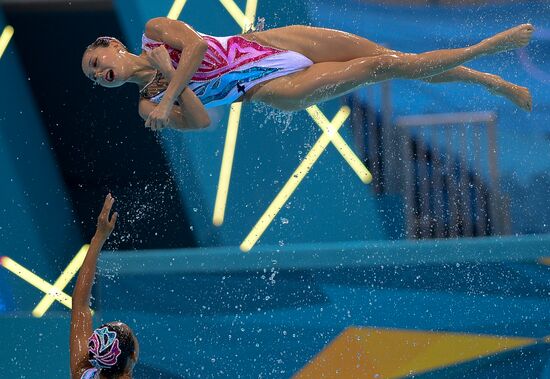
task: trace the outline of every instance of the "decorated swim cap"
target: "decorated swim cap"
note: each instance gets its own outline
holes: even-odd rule
[[[104,47],[109,46],[110,42],[116,42],[120,44],[125,50],[129,50],[127,48],[121,41],[114,37],[106,36],[100,36],[91,44],[87,47],[87,49],[91,49],[99,47]]]
[[[105,326],[95,330],[88,341],[88,349],[90,357],[89,361],[95,368],[100,369],[104,368],[106,369],[116,365],[117,359],[121,353],[119,346],[119,340],[115,331],[111,331]]]
[[[119,40],[117,38],[109,36],[101,36],[97,38],[96,41],[116,41],[118,42]]]

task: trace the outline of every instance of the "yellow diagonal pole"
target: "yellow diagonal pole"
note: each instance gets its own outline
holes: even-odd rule
[[[12,26],[8,25],[9,26],[5,26],[1,34],[0,35],[0,58],[1,58],[5,51],[14,33],[14,29]]]
[[[310,170],[331,141],[331,139],[349,116],[350,112],[350,107],[344,106],[339,111],[331,122],[326,127],[326,131],[319,137],[317,141],[280,191],[240,246],[240,249],[244,252],[248,252],[253,247],[287,201]]]
[[[250,13],[245,14],[233,0],[219,0],[223,6],[241,28],[243,32],[247,30],[253,23],[254,17],[256,10],[257,0],[248,0],[245,10]]]
[[[229,116],[220,172],[218,186],[214,208],[213,223],[214,225],[219,226],[223,223],[226,205],[233,162],[238,132],[239,122],[242,104],[239,103],[232,104]]]
[[[258,0],[248,0],[246,4],[245,13],[247,20],[247,21],[252,24],[249,26],[253,27],[255,18],[256,17],[257,5]]]
[[[180,16],[181,12],[187,1],[188,0],[175,0],[171,7],[170,6],[170,10],[166,16],[167,17],[172,19],[173,20],[177,20]]]

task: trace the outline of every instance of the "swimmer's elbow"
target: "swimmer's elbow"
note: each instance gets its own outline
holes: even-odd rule
[[[170,126],[171,129],[175,129],[181,131],[191,131],[204,129],[209,127],[211,123],[211,121],[209,117],[201,119],[199,119],[192,123],[183,121],[183,120],[172,123]]]
[[[165,17],[155,17],[146,22],[145,26],[145,30],[154,33],[162,33],[168,24],[171,20]]]
[[[194,47],[194,51],[196,55],[196,56],[200,56],[202,60],[202,58],[208,49],[208,44],[204,39],[200,38],[195,42]]]
[[[211,121],[208,115],[202,119],[198,122],[198,128],[196,129],[203,129],[207,128],[211,125]]]
[[[206,51],[208,48],[208,44],[206,40],[201,37],[197,44],[200,49]]]
[[[209,115],[204,109],[202,112],[197,112],[192,119],[192,121],[190,127],[192,129],[204,129],[210,126],[211,122]]]
[[[184,127],[181,127],[178,129],[186,131],[200,130],[208,128],[210,125],[210,120],[207,120],[203,121],[199,121],[191,125],[189,125],[189,124]]]
[[[146,23],[146,27],[152,28],[156,28],[160,25],[164,23],[170,22],[170,20],[169,18],[160,16],[162,17],[156,17],[149,19]]]

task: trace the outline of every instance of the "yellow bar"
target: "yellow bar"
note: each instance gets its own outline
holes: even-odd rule
[[[0,58],[1,58],[5,51],[14,33],[14,28],[9,25],[4,28],[2,33],[0,36]]]
[[[231,108],[226,135],[219,180],[214,209],[213,224],[219,226],[223,224],[231,174],[237,137],[238,133],[239,122],[242,104],[240,103],[232,103]]]
[[[54,297],[58,301],[70,309],[72,308],[72,298],[33,273],[10,258],[6,256],[0,258],[0,264],[7,269],[41,291]]]
[[[231,107],[228,123],[221,168],[214,208],[213,223],[216,226],[220,226],[224,223],[225,212],[233,163],[241,111],[242,107],[242,103],[233,103]],[[220,0],[221,3],[237,22],[245,33],[249,20],[254,20],[257,7],[257,0],[247,0],[245,15],[232,0]],[[239,22],[240,17],[243,21]]]
[[[234,19],[244,32],[246,30],[247,25],[252,25],[254,22],[247,17],[233,0],[219,0],[222,5],[224,6],[227,11]]]
[[[244,252],[249,252],[273,220],[289,198],[326,148],[330,142],[329,133],[324,132],[317,141],[280,191],[240,246],[240,249]],[[333,120],[328,130],[332,133],[336,133],[350,114],[350,107],[342,107]]]
[[[362,162],[339,134],[329,131],[330,123],[318,107],[314,105],[306,109],[311,118],[314,120],[323,131],[331,136],[331,142],[334,144],[338,151],[358,176],[363,183],[367,184],[372,181],[372,175]]]
[[[245,11],[245,15],[252,23],[251,27],[254,28],[254,21],[256,16],[257,4],[257,0],[247,0]],[[247,31],[243,29],[243,32]]]
[[[87,244],[81,247],[81,248],[53,285],[53,287],[63,290],[76,274],[82,265],[88,251],[89,245]],[[56,299],[48,294],[46,294],[32,312],[33,316],[38,318],[42,317],[45,313],[50,307]]]
[[[175,0],[173,3],[167,16],[167,18],[175,20],[177,20],[179,17],[186,2],[186,0]]]

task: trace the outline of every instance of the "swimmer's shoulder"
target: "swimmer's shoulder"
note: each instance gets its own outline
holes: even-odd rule
[[[144,35],[151,39],[161,40],[162,33],[166,32],[166,30],[175,26],[176,25],[184,24],[187,28],[196,32],[194,28],[186,22],[179,20],[174,20],[167,17],[156,17],[147,21],[145,25]]]

